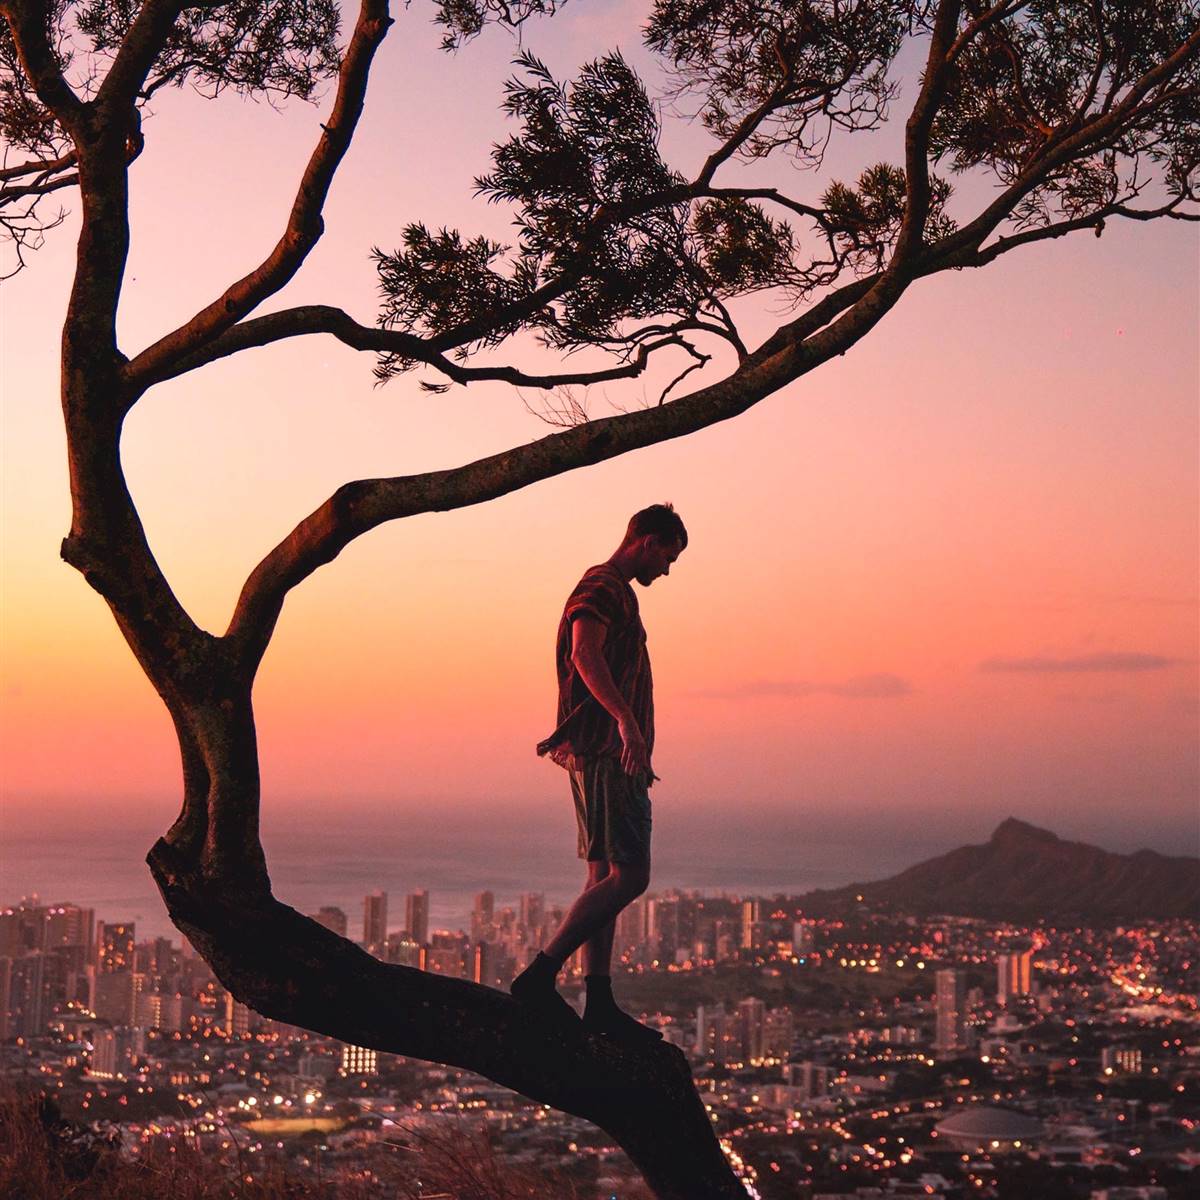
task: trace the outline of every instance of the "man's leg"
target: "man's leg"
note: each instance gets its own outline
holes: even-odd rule
[[[583,944],[583,967],[585,976],[609,974],[616,923],[615,918]],[[588,861],[588,886],[594,885],[610,873],[608,860]]]
[[[649,878],[649,867],[638,864],[611,863],[603,875],[589,862],[589,884],[575,901],[559,929],[543,951],[549,957],[563,963],[580,946],[594,938],[605,937],[611,954],[611,933],[605,932],[608,926],[614,924],[618,914],[647,889]],[[593,872],[599,877],[591,881]]]

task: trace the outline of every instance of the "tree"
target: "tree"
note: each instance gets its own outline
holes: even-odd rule
[[[288,592],[364,532],[398,517],[477,504],[539,480],[727,420],[856,345],[921,276],[984,265],[1027,244],[1088,230],[1099,236],[1108,220],[1197,219],[1200,9],[1194,0],[1106,0],[1061,6],[1044,0],[804,0],[657,0],[645,36],[714,139],[711,154],[692,178],[671,169],[660,154],[658,107],[621,56],[603,55],[567,84],[526,53],[503,101],[518,131],[497,149],[479,192],[513,211],[516,246],[410,225],[397,252],[375,252],[384,302],[375,326],[325,304],[255,314],[293,278],[322,234],[322,205],[361,114],[373,57],[392,22],[385,0],[364,0],[347,43],[339,52],[339,10],[327,0],[183,4],[176,0],[0,0],[0,124],[11,152],[0,174],[0,222],[20,266],[56,217],[44,212],[46,197],[78,187],[83,205],[76,274],[63,330],[62,393],[74,513],[61,553],[101,596],[172,717],[182,755],[183,809],[148,859],[171,916],[235,996],[266,1015],[367,1046],[468,1068],[608,1130],[664,1198],[740,1195],[680,1053],[669,1046],[644,1056],[538,1027],[501,993],[378,961],[273,898],[258,830],[259,781],[251,686]],[[533,442],[447,471],[345,483],[250,573],[225,633],[202,630],[178,602],[153,556],[120,467],[122,422],[153,386],[240,351],[318,332],[374,354],[379,381],[416,371],[433,391],[490,379],[552,395],[547,411],[566,426]],[[304,98],[335,77],[334,100],[276,247],[184,325],[131,355],[120,348],[115,326],[129,243],[128,170],[144,146],[140,113],[163,87]],[[896,98],[895,63],[907,44],[924,58],[899,164],[882,163],[804,202],[781,190],[727,182],[739,162],[775,154],[815,166],[829,137],[879,128]],[[589,421],[572,388],[638,377],[668,355],[683,364],[656,404]],[[492,20],[513,26],[553,11],[554,0],[439,0],[446,49],[459,49]],[[760,292],[785,297],[794,311],[759,347],[747,347],[730,312],[730,301]],[[600,365],[538,373],[499,360],[519,332],[565,357],[580,352]],[[996,183],[994,198],[975,214],[952,214],[952,187],[939,166]]]

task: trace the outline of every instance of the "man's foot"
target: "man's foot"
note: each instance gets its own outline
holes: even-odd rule
[[[601,1014],[585,1013],[582,1024],[588,1032],[597,1033],[621,1044],[632,1047],[644,1048],[662,1041],[662,1036],[660,1032],[641,1023],[615,1006],[611,1011]]]
[[[517,1002],[558,1023],[579,1024],[579,1016],[568,1002],[559,994],[555,986],[557,974],[563,964],[540,952],[531,964],[514,979],[510,987],[510,993]]]
[[[604,975],[588,975],[585,980],[587,998],[583,1022],[585,1029],[626,1045],[644,1047],[663,1039],[660,1032],[642,1024],[618,1007],[612,993],[610,976]]]

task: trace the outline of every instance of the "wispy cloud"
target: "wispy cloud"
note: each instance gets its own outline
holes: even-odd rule
[[[854,699],[889,699],[905,696],[913,691],[912,685],[905,679],[890,673],[879,673],[853,677],[843,681],[819,682],[804,680],[757,680],[723,689],[704,690],[695,694],[709,699],[750,699],[768,697],[785,697],[802,698],[814,695],[833,695]]]
[[[994,657],[981,662],[979,669],[988,672],[1038,673],[1125,673],[1161,670],[1176,665],[1178,660],[1155,654],[1136,652],[1099,652],[1083,655],[1058,658],[1045,656],[1020,657],[1014,658]]]

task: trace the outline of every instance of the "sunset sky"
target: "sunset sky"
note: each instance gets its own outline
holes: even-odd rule
[[[1198,236],[1195,225],[1110,223],[1100,240],[1087,233],[1015,252],[984,269],[920,281],[864,343],[730,423],[532,487],[482,507],[400,521],[360,539],[291,595],[256,685],[266,829],[342,813],[390,824],[432,808],[499,821],[514,806],[531,820],[568,804],[565,777],[532,750],[554,723],[553,640],[562,602],[584,568],[610,555],[632,510],[671,499],[689,527],[691,544],[669,576],[640,594],[656,678],[658,807],[728,814],[730,832],[779,819],[882,836],[937,821],[952,841],[981,839],[1007,814],[1115,848],[1197,851]],[[413,374],[376,388],[370,356],[315,337],[243,355],[153,390],[128,420],[124,464],[154,550],[178,595],[205,628],[222,631],[246,573],[291,527],[345,480],[451,466],[550,432],[511,389],[486,383],[426,396]],[[70,278],[78,199],[67,193],[68,220],[3,292],[3,809],[6,822],[172,820],[179,795],[178,757],[169,720],[100,600],[57,555],[69,521],[64,439],[57,397],[58,339]],[[517,43],[494,28],[456,55],[439,54],[427,4],[402,9],[376,63],[363,124],[326,205],[327,235],[293,284],[269,306],[331,302],[370,324],[377,309],[371,246],[394,247],[409,220],[508,238],[505,212],[471,195],[506,125],[496,104]],[[278,236],[332,90],[319,105],[268,106],[174,92],[157,101],[132,178],[133,244],[119,336],[130,355],[190,316],[265,254]],[[656,80],[636,33],[646,5],[581,0],[522,36],[560,75],[616,45]],[[913,90],[909,83],[884,134],[837,142],[819,178],[780,163],[730,168],[730,178],[775,182],[806,201],[894,150]],[[712,147],[702,129],[667,116],[663,143],[672,164],[691,171]],[[776,299],[759,296],[737,306],[747,342],[757,344],[784,316]],[[641,382],[595,392],[593,413],[642,402]],[[963,180],[950,211],[968,219],[991,185]],[[546,362],[521,341],[494,361]]]

